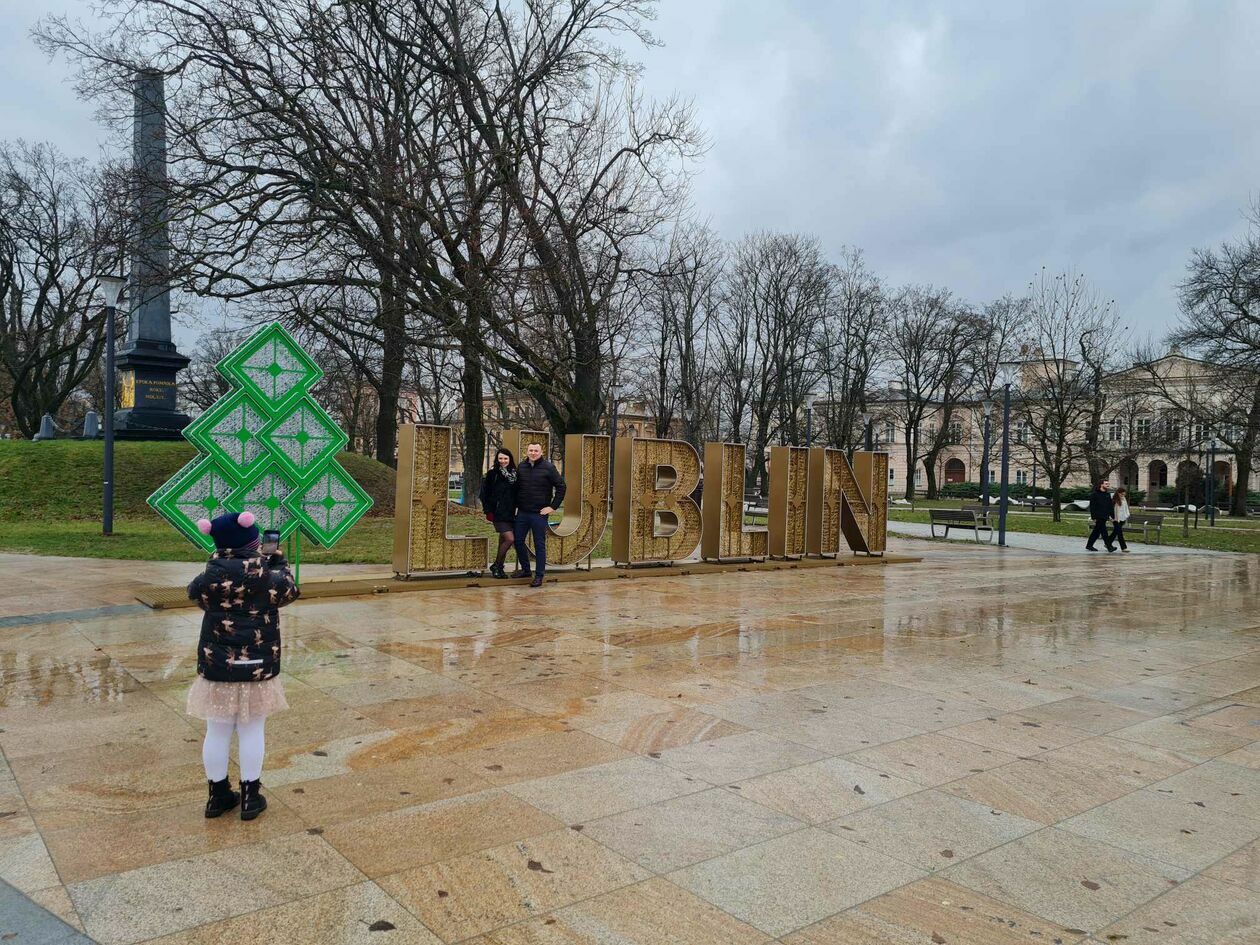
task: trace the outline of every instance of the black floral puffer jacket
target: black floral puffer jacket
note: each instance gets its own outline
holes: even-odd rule
[[[258,552],[217,551],[200,574],[188,586],[189,599],[197,602],[204,612],[198,652],[197,673],[209,681],[224,682],[250,682],[268,679],[280,673],[281,642],[278,609],[297,599],[300,593],[294,581],[291,569],[282,554],[263,555]]]

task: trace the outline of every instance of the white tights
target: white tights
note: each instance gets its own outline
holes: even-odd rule
[[[254,781],[260,778],[265,750],[264,731],[265,718],[259,718],[246,722],[207,721],[207,729],[203,749],[203,761],[207,777],[211,781],[222,781],[228,774],[231,738],[234,729],[237,734],[240,773],[242,781]]]

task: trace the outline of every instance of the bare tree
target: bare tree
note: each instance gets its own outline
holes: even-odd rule
[[[50,145],[0,142],[0,370],[15,424],[24,437],[34,436],[44,414],[57,415],[70,396],[82,385],[102,356],[105,326],[103,309],[93,303],[96,276],[117,271],[123,243],[123,220],[109,200],[100,170],[70,159]]]
[[[717,237],[708,227],[684,224],[675,229],[667,247],[665,259],[660,262],[647,290],[647,306],[650,312],[651,340],[647,347],[651,384],[643,383],[650,392],[647,401],[656,414],[656,428],[663,435],[677,417],[680,436],[699,449],[704,441],[704,431],[711,425],[715,409],[710,368],[711,336],[716,330],[726,251]]]
[[[844,248],[840,262],[832,267],[830,302],[817,330],[819,403],[814,408],[827,444],[836,448],[850,449],[860,444],[864,433],[860,418],[868,410],[867,392],[874,374],[884,361],[888,324],[888,307],[880,280],[868,268],[860,250]]]
[[[816,378],[815,335],[830,302],[832,273],[815,238],[794,234],[757,233],[744,238],[734,249],[724,300],[729,317],[723,327],[723,372],[729,388],[738,381],[742,386],[751,427],[753,479],[765,485],[766,450],[776,433],[782,441],[800,442],[799,422],[807,396]]]
[[[970,385],[969,354],[976,332],[976,319],[945,289],[928,286],[909,286],[898,292],[891,302],[891,322],[888,334],[891,371],[899,388],[890,406],[905,433],[905,447],[908,472],[905,497],[912,500],[915,493],[915,471],[922,460],[926,471],[928,498],[935,498],[937,489],[935,466],[941,451],[949,444],[954,415]],[[934,425],[925,431],[925,420],[932,416]]]
[[[230,390],[229,381],[217,370],[217,365],[240,345],[246,336],[243,331],[222,327],[203,333],[197,340],[191,362],[180,374],[180,395],[187,403],[201,411],[210,407]]]
[[[1252,208],[1251,227],[1246,236],[1213,249],[1194,250],[1187,268],[1187,275],[1180,287],[1182,317],[1179,327],[1172,333],[1171,340],[1200,356],[1211,398],[1202,398],[1212,432],[1232,449],[1236,463],[1236,483],[1232,491],[1231,514],[1246,515],[1247,490],[1260,441],[1260,202]]]
[[[1071,273],[1049,274],[1044,270],[1030,286],[1030,323],[1017,408],[1031,442],[1030,448],[1049,481],[1054,519],[1059,521],[1062,486],[1086,458],[1082,431],[1095,408],[1096,380],[1088,370],[1082,370],[1082,351],[1095,344],[1107,344],[1105,330],[1111,310],[1081,276]]]

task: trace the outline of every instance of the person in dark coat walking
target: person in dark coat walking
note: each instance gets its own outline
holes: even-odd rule
[[[225,513],[212,520],[199,520],[198,530],[212,537],[217,548],[203,572],[188,585],[187,594],[204,611],[197,656],[197,677],[187,696],[187,713],[208,723],[202,755],[210,790],[204,816],[213,819],[241,804],[241,820],[254,820],[267,806],[260,792],[260,777],[265,749],[264,724],[267,716],[288,707],[279,677],[281,644],[278,610],[300,596],[290,567],[278,548],[262,548],[253,512]],[[241,793],[232,791],[228,770],[232,732],[237,734]]]
[[[1114,552],[1115,548],[1108,527],[1115,514],[1113,500],[1109,492],[1109,483],[1107,479],[1102,479],[1091,496],[1089,511],[1090,516],[1093,521],[1093,527],[1086,545],[1087,551],[1097,551],[1095,545],[1098,538],[1102,538],[1108,552]]]
[[[527,457],[519,466],[517,472],[517,505],[515,531],[515,547],[520,568],[510,576],[515,578],[531,576],[530,556],[526,543],[527,536],[533,536],[536,559],[531,586],[542,587],[546,564],[546,542],[549,515],[563,502],[567,488],[564,478],[553,464],[542,456],[542,444],[535,442],[527,445]]]
[[[517,469],[512,453],[506,447],[497,451],[494,466],[483,478],[479,492],[479,499],[487,519],[493,526],[498,536],[498,546],[495,560],[489,570],[494,578],[506,578],[504,563],[508,552],[514,544],[516,511]]]

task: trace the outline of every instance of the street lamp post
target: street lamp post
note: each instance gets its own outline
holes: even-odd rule
[[[1009,476],[1011,387],[1017,378],[1018,364],[1006,363],[998,366],[998,378],[1003,387],[1003,412],[1002,445],[999,502],[999,528],[998,543],[999,547],[1005,547],[1006,524],[1009,496]]]
[[[610,441],[610,450],[608,472],[608,492],[610,507],[613,500],[614,471],[616,463],[615,459],[616,441],[618,433],[618,420],[619,402],[622,389],[621,385],[615,382],[610,386],[610,392],[612,403]]]
[[[1216,489],[1215,474],[1215,461],[1217,446],[1217,440],[1213,437],[1209,443],[1209,449],[1206,480],[1206,495],[1208,514],[1208,521],[1210,528],[1215,526],[1216,509],[1215,494]]]
[[[866,452],[873,452],[873,416],[869,411],[863,413],[862,416],[864,431],[864,447]]]
[[[805,398],[805,444],[807,448],[812,447],[812,422],[813,406],[818,396],[813,393],[808,393]]]
[[[115,325],[117,308],[126,284],[125,278],[118,276],[102,276],[97,278],[97,287],[103,298],[104,303],[106,346],[106,364],[104,390],[104,416],[103,509],[102,532],[107,537],[113,532],[114,467],[115,360]]]
[[[991,398],[986,397],[982,404],[983,418],[981,469],[981,482],[982,488],[981,503],[985,506],[989,506],[990,488],[989,465],[990,437],[990,416],[993,404]]]

